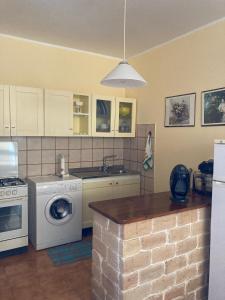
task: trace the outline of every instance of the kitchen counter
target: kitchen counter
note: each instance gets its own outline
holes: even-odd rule
[[[190,194],[188,203],[184,205],[176,205],[171,203],[170,194],[166,192],[149,195],[94,202],[90,203],[89,207],[94,211],[93,222],[92,289],[94,299],[132,300],[159,299],[196,299],[203,300],[207,299],[208,286],[210,226],[211,201],[210,197],[203,196],[196,194]]]
[[[89,204],[89,207],[118,224],[126,224],[145,220],[176,213],[195,209],[209,206],[211,202],[211,197],[207,196],[200,195],[195,193],[191,193],[188,197],[189,201],[185,204],[180,205],[172,203],[170,199],[170,192],[164,192],[162,193],[156,193],[148,195],[131,197],[111,200],[94,202]]]

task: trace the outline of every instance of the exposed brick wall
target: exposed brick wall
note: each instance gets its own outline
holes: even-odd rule
[[[210,208],[202,208],[189,211],[125,225],[119,225],[113,222],[97,213],[94,213],[93,258],[92,266],[93,278],[92,282],[93,294],[94,299],[103,300],[109,299],[120,300],[199,300],[207,300],[208,280],[209,242],[210,212]]]

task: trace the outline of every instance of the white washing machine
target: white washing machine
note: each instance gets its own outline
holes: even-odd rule
[[[43,249],[71,242],[81,240],[82,236],[82,180],[72,176],[62,178],[55,176],[43,176],[39,177],[28,178],[28,204],[29,238],[36,250]]]

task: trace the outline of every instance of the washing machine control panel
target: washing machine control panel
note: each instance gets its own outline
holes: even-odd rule
[[[77,181],[57,182],[50,184],[44,184],[38,187],[38,194],[46,195],[49,194],[57,194],[70,193],[80,191],[82,190],[82,181],[80,180],[75,180]]]
[[[76,184],[75,184],[70,184],[69,186],[68,184],[69,191],[73,191],[71,192],[76,191],[78,190],[78,188]]]

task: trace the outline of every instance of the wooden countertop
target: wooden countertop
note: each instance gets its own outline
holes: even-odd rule
[[[165,192],[161,193],[156,193],[148,195],[142,196],[138,196],[116,199],[94,202],[89,203],[89,207],[113,221],[119,224],[126,224],[153,218],[181,212],[208,206],[210,206],[211,202],[211,197],[207,196],[203,196],[196,193],[192,193],[188,196],[189,200],[186,204],[178,205],[171,202],[169,192]]]

